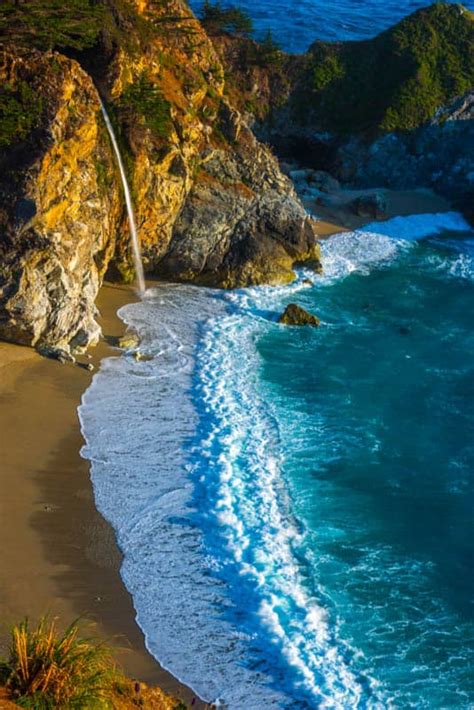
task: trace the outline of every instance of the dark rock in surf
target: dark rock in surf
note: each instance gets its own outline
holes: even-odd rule
[[[296,303],[289,303],[277,321],[281,324],[296,326],[300,326],[307,325],[315,327],[320,326],[320,320],[314,315],[310,313]]]

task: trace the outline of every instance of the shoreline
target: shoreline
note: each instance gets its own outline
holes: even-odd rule
[[[192,691],[159,665],[145,647],[143,635],[136,622],[132,600],[120,576],[122,557],[112,528],[96,510],[88,462],[79,453],[84,441],[81,434],[77,410],[82,395],[89,385],[94,374],[79,366],[63,365],[41,357],[32,349],[0,342],[0,425],[2,433],[3,464],[0,471],[4,495],[1,502],[0,533],[3,542],[0,552],[0,653],[5,650],[10,625],[27,616],[34,621],[42,615],[58,616],[60,625],[64,626],[80,618],[84,635],[96,637],[109,643],[119,664],[128,676],[160,688],[193,708],[208,707]],[[126,329],[116,310],[135,299],[131,288],[104,284],[97,299],[104,339],[86,355],[79,356],[78,361],[99,367],[101,359],[118,353],[109,344]]]
[[[319,239],[325,239],[338,233],[357,230],[372,222],[383,222],[398,216],[405,216],[428,213],[441,213],[453,210],[453,206],[444,198],[430,190],[421,188],[408,190],[391,190],[383,188],[368,188],[359,190],[341,189],[325,194],[324,201],[304,194],[299,195],[306,209],[315,216]],[[362,216],[355,214],[351,208],[351,203],[355,198],[372,195],[377,192],[382,195],[386,202],[384,213],[378,217]]]
[[[115,532],[96,509],[90,476],[90,464],[79,453],[83,443],[77,409],[84,391],[89,387],[93,374],[78,366],[64,365],[41,357],[32,349],[0,342],[0,426],[3,433],[4,465],[1,469],[3,490],[7,492],[1,503],[0,532],[3,542],[0,559],[3,575],[0,581],[0,652],[4,651],[8,627],[28,615],[33,620],[46,613],[58,617],[63,626],[81,617],[85,635],[95,636],[112,644],[118,662],[128,676],[160,688],[193,708],[209,708],[195,693],[162,667],[147,650],[142,632],[137,623],[132,600],[120,576],[122,557],[116,541]],[[120,307],[136,300],[131,287],[106,284],[100,290],[97,300],[104,337],[97,346],[77,360],[82,364],[92,363],[97,370],[103,358],[121,353],[112,346],[127,327],[116,314]],[[417,203],[418,192],[403,193],[385,219],[400,214],[423,212],[428,204],[437,211],[447,211],[449,204],[427,195]],[[320,240],[353,229],[348,223],[344,208],[329,215],[314,206]],[[31,402],[41,402],[41,406],[31,406]]]

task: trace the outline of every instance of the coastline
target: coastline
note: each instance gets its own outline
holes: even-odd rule
[[[190,689],[161,667],[146,649],[142,632],[136,622],[132,600],[120,576],[122,557],[117,545],[113,529],[96,510],[90,477],[89,462],[80,457],[80,450],[84,442],[80,431],[77,410],[82,395],[91,382],[92,374],[84,368],[61,364],[40,357],[30,348],[0,343],[0,424],[3,434],[4,465],[1,470],[3,489],[9,493],[3,497],[0,521],[0,534],[4,542],[0,555],[0,563],[3,574],[0,584],[0,653],[4,649],[9,625],[26,616],[34,619],[45,613],[59,617],[61,625],[81,617],[86,634],[104,639],[114,646],[116,658],[128,676],[160,688],[195,708],[209,707]],[[104,339],[88,354],[78,358],[81,363],[92,363],[97,370],[103,357],[120,354],[110,346],[126,328],[116,314],[120,307],[135,300],[132,288],[107,284],[102,287],[97,300]],[[407,212],[423,212],[428,205],[435,211],[446,211],[450,205],[434,196],[428,195],[417,204],[417,194],[406,192],[384,218]],[[318,230],[321,240],[351,229],[344,209],[333,213],[330,220],[319,214]],[[41,402],[41,406],[32,407],[30,402]]]
[[[33,620],[46,613],[58,617],[61,625],[66,625],[79,618],[85,634],[105,640],[113,646],[116,658],[128,676],[158,687],[189,705],[194,700],[193,708],[206,707],[193,692],[160,666],[146,649],[141,631],[136,623],[132,600],[120,577],[121,555],[112,529],[95,508],[88,461],[82,459],[79,452],[83,444],[77,412],[81,397],[92,379],[92,374],[82,367],[65,365],[39,357],[32,349],[1,342],[0,347],[0,425],[2,433],[2,495],[0,522],[0,535],[3,542],[0,552],[0,651],[5,649],[10,625],[27,616]],[[79,357],[79,362],[92,363],[97,369],[102,358],[117,353],[108,344],[126,329],[116,312],[120,307],[134,300],[133,291],[126,287],[106,285],[100,291],[97,303],[105,339],[86,356]]]

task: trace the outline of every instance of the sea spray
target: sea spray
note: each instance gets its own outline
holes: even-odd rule
[[[119,168],[123,187],[129,224],[132,244],[132,249],[138,292],[141,297],[144,294],[146,289],[141,251],[132,201],[129,187],[122,158],[113,127],[107,112],[103,103],[101,101],[101,109],[107,129],[109,133]]]

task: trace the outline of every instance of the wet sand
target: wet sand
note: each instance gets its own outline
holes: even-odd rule
[[[45,613],[59,617],[61,626],[80,618],[86,635],[104,638],[117,649],[116,656],[128,676],[156,685],[190,705],[195,694],[161,668],[146,650],[142,634],[136,623],[132,601],[120,578],[121,557],[112,529],[95,509],[88,464],[78,453],[83,445],[76,408],[93,374],[77,366],[61,364],[41,358],[28,348],[0,342],[0,432],[1,442],[0,491],[0,652],[5,649],[10,624],[27,616],[33,621]],[[109,341],[124,332],[124,325],[115,314],[118,308],[134,299],[133,291],[125,287],[105,286],[101,291],[97,303],[102,315],[101,324]],[[91,360],[84,356],[78,358],[81,362],[99,365],[101,358],[118,352],[103,342],[91,351]],[[192,708],[204,708],[204,704],[196,700]]]

